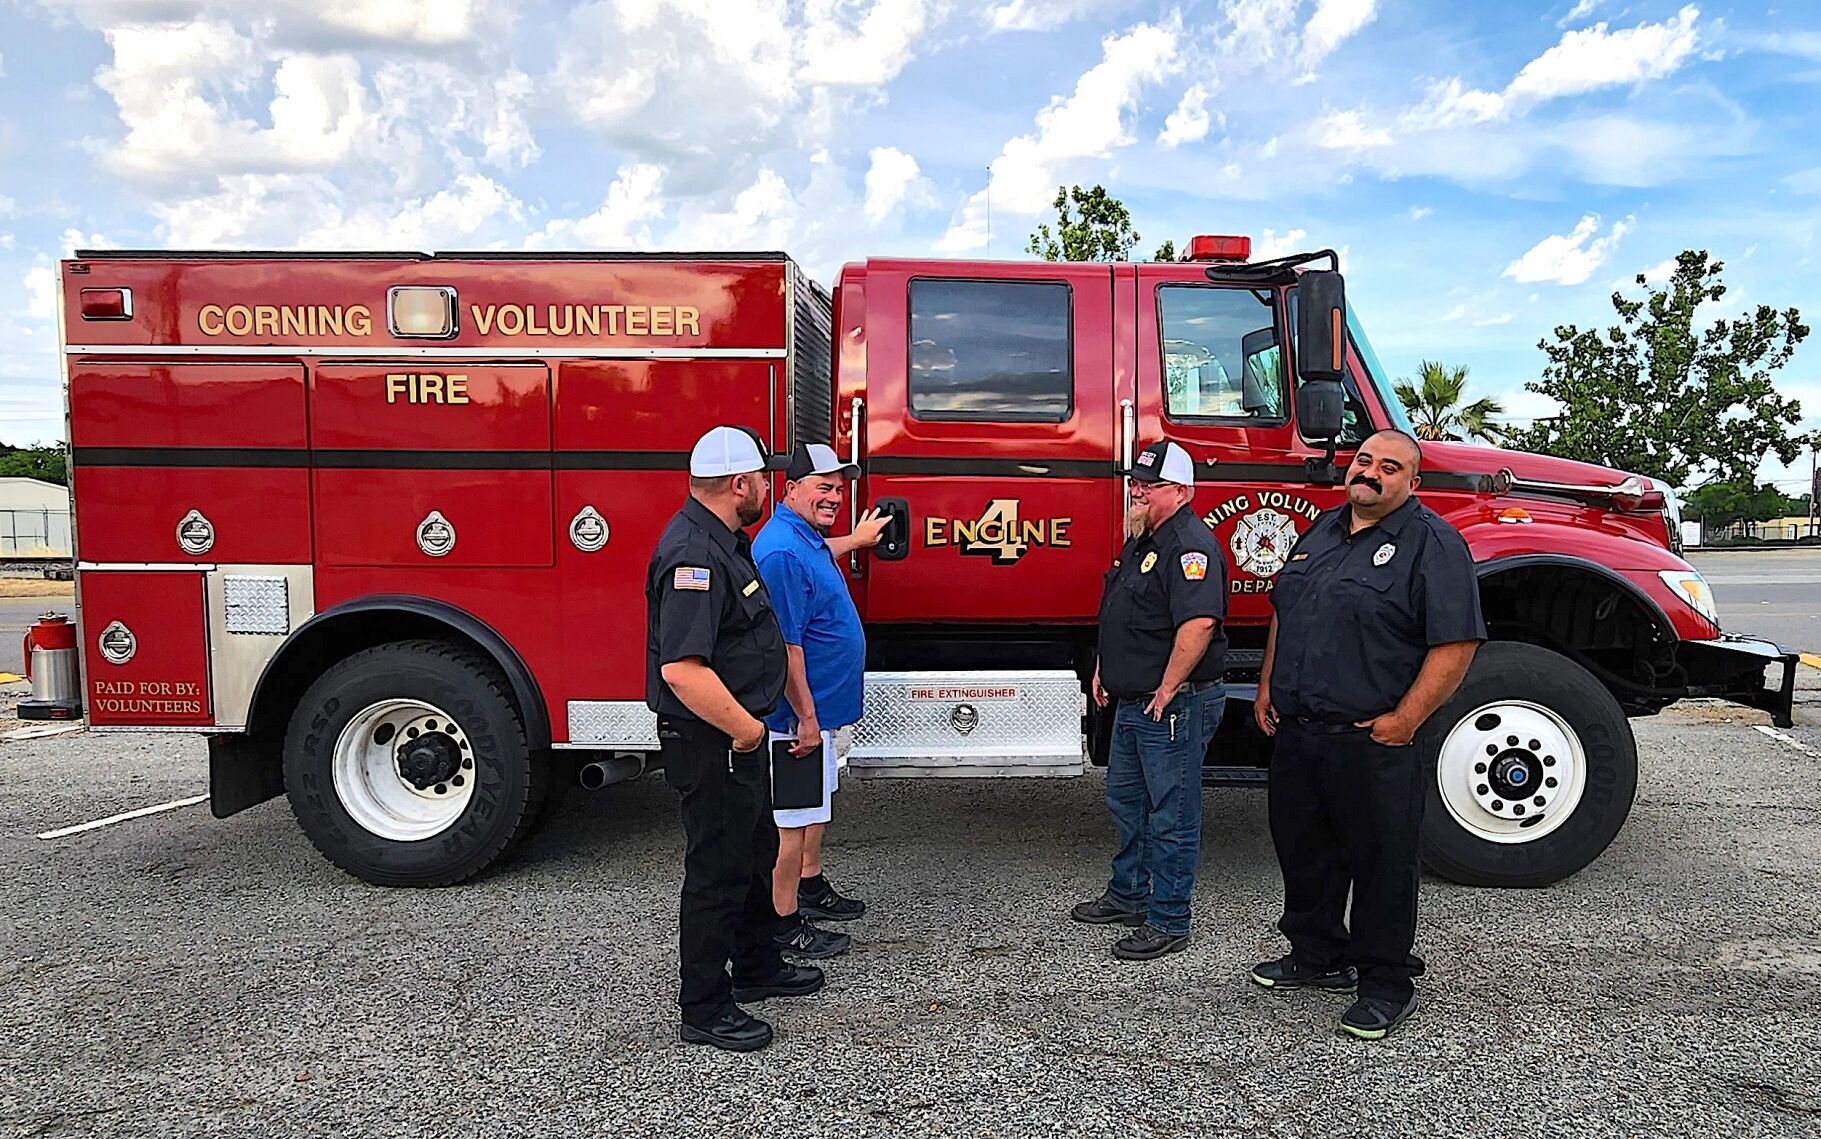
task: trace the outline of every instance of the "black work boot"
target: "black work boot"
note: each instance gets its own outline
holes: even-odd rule
[[[741,1004],[752,1003],[774,997],[796,997],[812,995],[824,988],[825,976],[821,969],[813,966],[793,965],[786,963],[779,973],[768,979],[753,981],[736,980],[733,989],[734,999]]]
[[[1363,1040],[1382,1040],[1412,1015],[1417,1009],[1417,997],[1413,991],[1407,1002],[1401,1003],[1393,999],[1361,995],[1341,1016],[1337,1024],[1340,1031]]]
[[[801,879],[798,889],[799,911],[810,919],[830,921],[848,921],[861,917],[867,908],[863,900],[843,896],[819,873],[816,877]]]
[[[1127,909],[1105,895],[1096,899],[1079,903],[1071,909],[1071,918],[1076,921],[1095,925],[1120,924],[1134,927],[1143,925],[1146,919],[1146,912]]]
[[[847,952],[851,946],[851,938],[848,934],[823,930],[813,926],[802,913],[782,920],[784,931],[773,937],[783,955],[805,959],[816,960],[829,958]]]
[[[1192,937],[1186,932],[1178,934],[1166,933],[1147,923],[1136,931],[1116,941],[1111,950],[1115,957],[1125,960],[1150,960],[1185,949]]]
[[[1331,971],[1323,972],[1307,968],[1299,964],[1291,953],[1278,959],[1261,963],[1253,968],[1250,974],[1250,979],[1260,986],[1282,991],[1311,988],[1337,992],[1352,992],[1357,984],[1358,976],[1356,968],[1350,965]]]
[[[730,1008],[715,1019],[704,1024],[692,1025],[686,1022],[680,1026],[680,1037],[684,1042],[706,1044],[729,1051],[750,1052],[764,1048],[772,1042],[773,1030],[767,1022],[751,1016],[736,1006]]]

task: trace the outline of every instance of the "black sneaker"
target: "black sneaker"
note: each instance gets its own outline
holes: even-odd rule
[[[1076,904],[1071,911],[1071,917],[1078,922],[1097,925],[1120,924],[1137,927],[1145,923],[1146,915],[1145,911],[1136,911],[1120,906],[1104,895],[1099,898]]]
[[[1318,972],[1301,966],[1292,955],[1287,954],[1278,959],[1261,963],[1252,969],[1249,977],[1258,985],[1283,991],[1308,988],[1339,992],[1351,992],[1356,988],[1358,977],[1356,968],[1350,965],[1331,972]]]
[[[1125,960],[1150,960],[1185,949],[1191,938],[1190,933],[1173,934],[1160,931],[1147,923],[1135,932],[1117,941],[1111,949],[1115,957]]]
[[[1342,1032],[1363,1040],[1378,1040],[1384,1038],[1412,1015],[1416,1011],[1418,1000],[1413,992],[1407,1003],[1399,1005],[1398,1001],[1375,997],[1359,997],[1339,1018],[1338,1027]]]
[[[734,999],[741,1004],[753,1003],[773,997],[798,997],[811,995],[824,988],[825,976],[821,969],[811,966],[785,964],[778,974],[766,980],[753,982],[736,981],[733,988]]]
[[[846,952],[851,948],[851,938],[848,934],[823,930],[811,925],[806,917],[799,914],[796,922],[788,927],[787,932],[773,936],[783,955],[814,960],[830,958]]]
[[[701,1025],[681,1024],[680,1037],[683,1042],[707,1044],[729,1051],[750,1052],[764,1048],[772,1042],[773,1030],[767,1022],[751,1016],[734,1006],[712,1021]]]
[[[800,882],[798,890],[799,911],[810,919],[829,921],[847,921],[857,919],[865,913],[866,907],[864,901],[843,896],[822,876],[818,876],[813,886],[809,881]]]

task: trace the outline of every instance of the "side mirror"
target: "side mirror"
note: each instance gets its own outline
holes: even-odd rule
[[[1275,327],[1268,326],[1245,334],[1242,338],[1243,369],[1242,374],[1242,408],[1248,414],[1254,415],[1270,411],[1278,405],[1277,392],[1281,379],[1281,366]]]
[[[1344,424],[1344,391],[1339,380],[1304,380],[1297,392],[1297,415],[1301,435],[1310,440],[1333,440],[1341,434]]]
[[[1342,376],[1346,338],[1346,322],[1343,278],[1337,270],[1312,270],[1299,275],[1297,289],[1297,377],[1304,382],[1326,380],[1338,383]]]

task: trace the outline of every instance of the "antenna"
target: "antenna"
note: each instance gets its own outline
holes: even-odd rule
[[[986,190],[987,221],[988,235],[988,259],[992,258],[992,222],[991,199],[991,167],[987,167],[988,179]]]

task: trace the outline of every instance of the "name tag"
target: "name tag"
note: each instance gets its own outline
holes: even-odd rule
[[[755,579],[744,588],[742,592],[744,596],[749,596],[756,592],[759,587],[760,583],[759,579]]]

